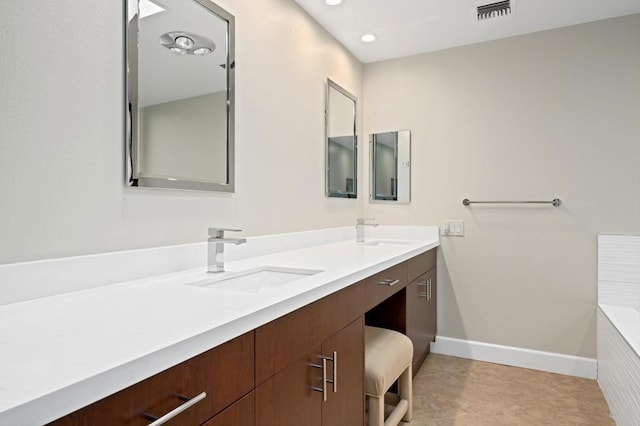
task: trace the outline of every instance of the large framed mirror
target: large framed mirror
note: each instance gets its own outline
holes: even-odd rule
[[[234,192],[234,43],[235,25],[233,16],[209,0],[127,0],[127,82],[126,181],[128,186],[229,192]]]
[[[409,203],[411,188],[411,135],[409,130],[372,134],[370,136],[370,202],[386,202]]]
[[[325,131],[326,161],[326,193],[327,197],[357,198],[357,151],[356,118],[357,98],[328,78],[327,83],[325,118],[326,127]]]

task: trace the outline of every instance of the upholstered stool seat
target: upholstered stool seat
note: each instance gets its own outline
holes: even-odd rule
[[[411,340],[399,332],[375,327],[365,326],[365,394],[367,398],[369,426],[397,426],[401,420],[410,421],[412,417],[412,366],[413,346]],[[398,379],[398,402],[385,422],[384,415],[385,395],[391,386]]]

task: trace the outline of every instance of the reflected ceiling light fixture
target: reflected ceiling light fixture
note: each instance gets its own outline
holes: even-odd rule
[[[157,3],[150,0],[139,0],[138,9],[139,7],[139,15],[140,19],[147,18],[145,17],[151,16],[158,13],[165,12],[166,8]]]
[[[328,5],[333,6],[338,5],[342,3],[342,0],[325,0],[325,3]]]
[[[206,37],[200,35],[182,31],[173,31],[161,35],[160,40],[161,44],[168,49],[178,55],[188,55],[203,56],[213,52],[215,50],[216,46],[214,42]]]
[[[361,36],[361,41],[368,43],[372,42],[376,40],[376,36],[373,34],[365,34]]]

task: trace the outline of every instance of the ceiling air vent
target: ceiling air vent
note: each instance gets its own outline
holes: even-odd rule
[[[477,20],[481,21],[511,14],[512,8],[510,0],[506,0],[478,6],[477,9]]]

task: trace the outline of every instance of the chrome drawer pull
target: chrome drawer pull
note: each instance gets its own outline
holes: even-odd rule
[[[336,393],[337,391],[337,352],[333,350],[333,357],[320,356],[324,360],[326,360],[331,361],[333,365],[333,376],[331,380],[327,380],[328,382],[333,384],[333,392]]]
[[[322,365],[314,364],[308,364],[312,367],[322,369],[323,374],[322,383],[323,383],[322,388],[313,386],[310,388],[315,391],[322,392],[323,396],[323,401],[327,403],[327,358],[322,356]]]
[[[163,416],[159,418],[155,416],[146,413],[142,413],[142,416],[148,420],[152,420],[154,421],[148,425],[151,426],[158,426],[163,424],[191,407],[202,400],[207,396],[205,391],[192,398],[187,397],[180,395],[177,397],[186,402]]]
[[[400,282],[400,280],[398,279],[384,279],[380,281],[379,280],[378,284],[383,285],[392,286]]]

